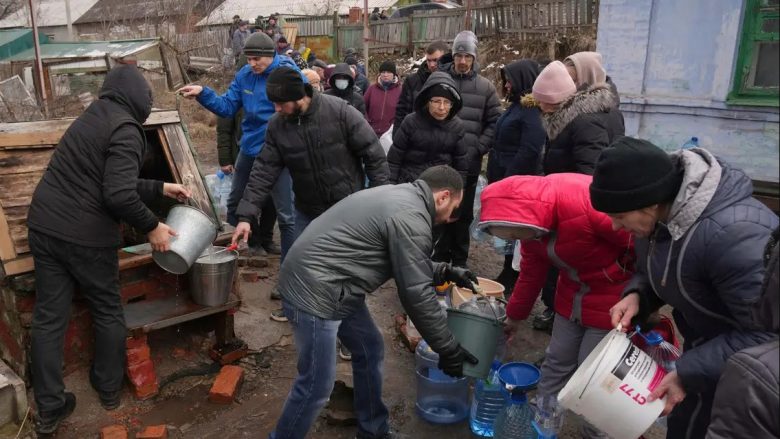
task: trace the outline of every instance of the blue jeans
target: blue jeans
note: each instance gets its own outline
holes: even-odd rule
[[[271,196],[276,207],[277,217],[281,238],[281,260],[283,261],[288,251],[295,239],[295,215],[293,205],[292,181],[289,171],[286,167],[280,175],[272,190]],[[255,157],[239,152],[235,165],[231,191],[228,198],[227,207],[227,222],[235,226],[238,222],[236,215],[236,210],[248,183]]]
[[[358,422],[358,438],[372,438],[381,437],[389,431],[389,413],[381,398],[382,388],[382,364],[384,355],[383,338],[364,303],[351,315],[343,320],[327,320],[306,313],[283,300],[283,310],[293,327],[296,348],[298,355],[297,368],[298,374],[289,393],[274,431],[269,435],[269,439],[303,439],[327,402],[333,388],[336,375],[336,337],[351,351],[354,388],[354,409]]]

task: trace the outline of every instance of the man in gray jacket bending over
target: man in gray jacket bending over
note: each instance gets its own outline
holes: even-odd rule
[[[440,356],[439,367],[452,376],[461,376],[464,360],[476,364],[477,360],[456,342],[446,324],[445,316],[436,300],[433,285],[448,281],[471,288],[476,278],[469,271],[430,261],[432,250],[432,225],[448,223],[463,198],[463,180],[458,172],[446,165],[428,168],[414,183],[372,188],[352,194],[329,209],[311,223],[293,245],[280,272],[278,288],[283,300],[284,311],[294,329],[298,374],[270,439],[303,439],[325,404],[332,390],[336,372],[336,337],[352,352],[355,407],[358,423],[358,438],[393,438],[388,422],[388,411],[381,398],[382,381],[383,337],[371,318],[364,298],[391,278],[395,279],[401,304],[423,337]]]

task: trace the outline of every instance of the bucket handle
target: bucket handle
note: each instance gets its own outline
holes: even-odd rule
[[[484,299],[489,301],[489,296],[487,296],[479,286],[475,285],[475,290],[471,290],[480,297]],[[494,317],[496,321],[500,321],[499,317],[494,307],[492,306],[489,307],[494,315]],[[493,298],[497,301],[501,300],[497,298]],[[506,301],[502,302],[506,305]]]

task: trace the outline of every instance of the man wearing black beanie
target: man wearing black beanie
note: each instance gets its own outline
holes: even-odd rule
[[[664,304],[672,305],[674,321],[685,340],[683,355],[676,361],[676,369],[669,372],[649,396],[650,401],[666,396],[665,415],[669,414],[667,438],[704,437],[709,423],[716,385],[728,358],[737,351],[764,343],[777,335],[753,328],[750,307],[759,299],[764,275],[763,247],[778,224],[777,216],[752,196],[752,183],[744,172],[716,159],[709,151],[699,148],[678,151],[668,154],[648,141],[623,136],[602,152],[597,162],[590,190],[592,207],[609,215],[615,229],[625,229],[636,237],[637,271],[623,293],[623,299],[610,310],[613,325],[627,331],[632,324],[644,321]],[[762,401],[745,401],[745,404],[762,405]]]

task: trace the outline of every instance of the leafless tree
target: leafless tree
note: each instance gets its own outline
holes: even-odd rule
[[[23,5],[22,0],[0,0],[0,19],[3,19],[20,9]]]

